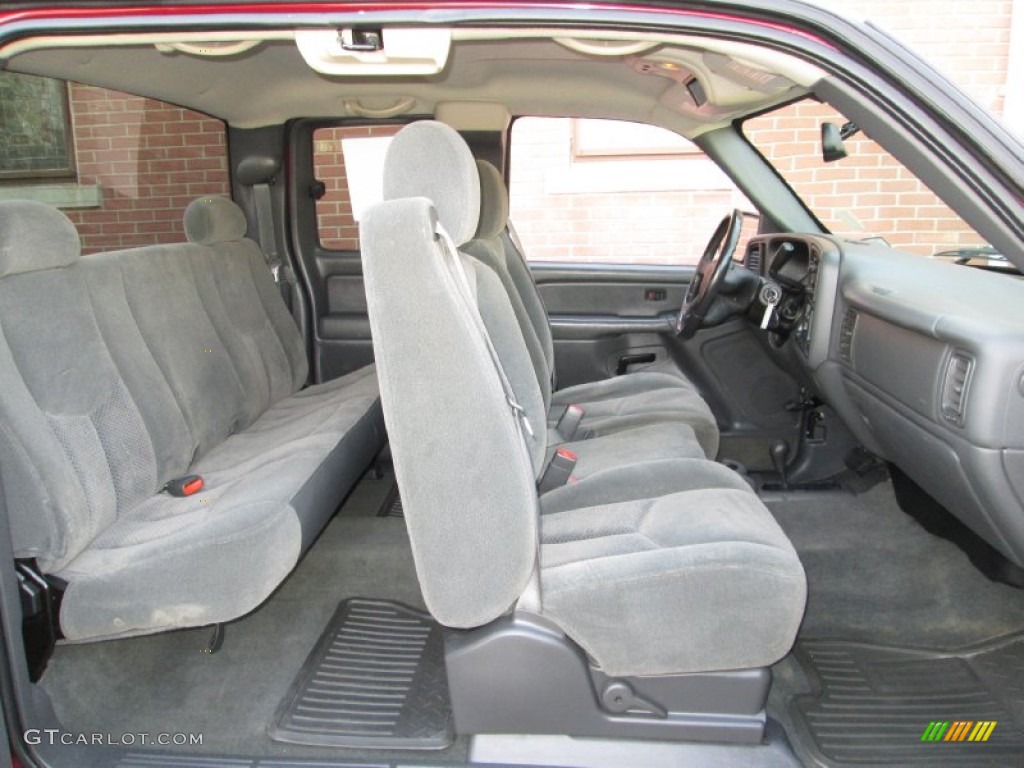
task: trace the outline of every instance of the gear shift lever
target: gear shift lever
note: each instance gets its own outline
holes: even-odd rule
[[[789,457],[789,446],[787,442],[782,440],[776,440],[771,443],[769,450],[771,460],[774,468],[780,478],[782,490],[788,490],[789,486],[787,472],[787,465]]]

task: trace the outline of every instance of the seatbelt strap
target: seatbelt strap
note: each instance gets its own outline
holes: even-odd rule
[[[503,366],[480,314],[477,301],[463,262],[452,239],[438,221],[435,231],[443,252],[448,258],[449,266],[472,321],[483,341],[502,386],[505,397],[512,411],[524,458],[528,467],[533,468],[532,456],[527,439],[537,439],[528,417],[516,398]],[[528,583],[513,609],[540,614],[542,605],[540,575],[541,549],[538,524],[538,532],[535,538],[535,559]]]
[[[294,283],[294,275],[291,269],[278,254],[271,192],[269,182],[263,182],[252,186],[257,218],[259,244],[276,283],[290,285]]]
[[[442,248],[449,260],[455,279],[473,322],[483,340],[489,356],[501,383],[506,400],[515,416],[523,437],[523,444],[529,458],[530,454],[526,441],[526,434],[532,439],[536,437],[535,432],[524,409],[518,402],[493,343],[480,315],[476,300],[461,258],[451,238],[439,223],[435,231],[442,244]],[[529,463],[532,468],[532,458]]]
[[[524,261],[526,260],[525,252],[520,239],[512,222],[509,220],[506,224],[508,235],[511,242],[521,256]]]

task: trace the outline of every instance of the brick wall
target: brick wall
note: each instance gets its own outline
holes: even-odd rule
[[[393,136],[401,126],[359,126],[316,129],[314,133],[314,176],[325,183],[326,193],[316,204],[318,230],[321,244],[327,248],[339,250],[359,250],[358,226],[353,214],[349,184],[342,147],[342,140],[348,138],[365,138]]]
[[[816,152],[820,144],[820,124],[827,120],[841,125],[844,118],[828,106],[812,102],[802,102],[745,123],[745,132],[765,154],[832,233],[853,239],[879,236],[892,245],[924,256],[958,247],[984,244],[983,239],[921,182],[866,135],[859,132],[845,141],[848,157],[826,165],[817,154],[808,163],[808,149]]]
[[[209,194],[229,195],[224,124],[200,114],[152,100],[94,87],[72,84],[69,92],[79,184],[101,186],[103,200],[101,208],[66,211],[82,235],[84,252],[184,241],[182,217],[185,206],[196,197]]]

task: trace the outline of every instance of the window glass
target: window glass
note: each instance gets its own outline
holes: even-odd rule
[[[66,84],[62,81],[20,74],[0,72],[0,134],[5,138],[0,144],[0,179],[73,176],[74,162]]]
[[[32,78],[52,85],[35,93],[66,93],[70,132],[67,145],[75,172],[71,178],[54,179],[47,173],[25,173],[13,180],[7,173],[22,164],[8,152],[0,155],[0,198],[33,199],[61,208],[77,226],[85,253],[184,241],[182,215],[189,202],[203,195],[230,195],[224,123],[208,116],[151,99],[82,84]],[[23,135],[36,135],[39,145],[46,143],[37,128],[24,128]]]
[[[926,256],[944,254],[950,257],[977,255],[987,258],[990,251],[984,239],[904,166],[862,131],[853,132],[843,143],[848,156],[828,163],[822,157],[822,123],[831,123],[840,129],[848,122],[844,116],[829,106],[812,100],[804,100],[744,121],[742,129],[747,138],[775,167],[796,193],[829,231],[847,239],[876,241]]]
[[[320,243],[325,248],[339,250],[359,250],[358,227],[359,216],[366,207],[382,199],[383,160],[390,138],[400,129],[400,125],[319,128],[314,133],[314,175],[325,184],[326,193],[316,204],[317,221]]]
[[[696,263],[719,221],[733,208],[753,209],[729,178],[697,146],[672,132],[655,126],[605,120],[526,117],[515,120],[511,136],[510,216],[529,260],[606,263],[684,265]]]

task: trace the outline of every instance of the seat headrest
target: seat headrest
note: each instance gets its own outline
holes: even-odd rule
[[[205,245],[240,240],[245,236],[247,229],[247,221],[241,208],[228,198],[215,196],[206,196],[192,201],[184,211],[184,228],[186,237],[189,242]]]
[[[74,224],[60,211],[50,206],[34,201],[2,201],[0,205],[0,277],[69,266],[81,256],[81,242]]]
[[[498,169],[489,162],[477,159],[477,165],[480,178],[481,189],[480,220],[475,238],[486,239],[496,238],[507,228],[509,217],[509,195],[503,179]]]
[[[423,196],[433,203],[440,223],[456,245],[460,246],[472,239],[476,233],[480,214],[480,179],[472,153],[463,138],[451,126],[435,121],[421,121],[407,125],[393,139],[386,154],[384,167],[383,192],[385,201]]]

